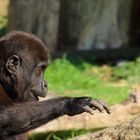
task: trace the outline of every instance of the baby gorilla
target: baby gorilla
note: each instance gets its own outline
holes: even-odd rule
[[[94,109],[98,109],[101,113],[105,110],[107,113],[111,113],[109,107],[102,101],[98,100],[94,100],[89,97],[60,97],[44,101],[38,101],[38,97],[45,97],[47,92],[47,87],[48,89],[47,83],[43,78],[44,72],[47,67],[48,63],[48,52],[47,47],[43,44],[41,40],[34,36],[34,35],[22,32],[13,32],[6,35],[0,39],[0,140],[23,140],[27,139],[25,132],[48,122],[58,117],[63,115],[67,115],[71,116],[86,112],[93,114]]]

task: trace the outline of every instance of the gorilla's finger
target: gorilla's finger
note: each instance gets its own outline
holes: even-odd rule
[[[88,106],[84,106],[83,108],[85,111],[86,112],[91,113],[89,114],[94,115],[94,113],[93,109]]]
[[[98,109],[97,108],[93,106],[91,108],[94,110]]]
[[[96,108],[101,112],[105,111],[104,110],[104,109],[103,105],[95,100],[91,100],[90,104],[91,103],[90,105],[92,105],[90,106]]]
[[[111,113],[111,109],[110,108],[104,101],[100,100],[97,101],[101,104],[102,104],[107,113],[110,114]]]

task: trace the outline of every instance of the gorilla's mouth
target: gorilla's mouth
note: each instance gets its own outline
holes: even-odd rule
[[[36,100],[34,101],[39,101],[39,100],[38,96],[33,93],[34,92],[29,91],[30,96],[31,94],[32,99]]]

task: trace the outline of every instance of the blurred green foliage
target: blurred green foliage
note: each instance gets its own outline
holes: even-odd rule
[[[84,134],[88,132],[88,133],[97,131],[98,130],[100,129],[94,129],[92,130],[76,130],[62,131],[54,132],[42,133],[36,134],[31,136],[29,140],[67,140],[71,138],[76,137],[76,136]]]
[[[122,79],[126,80],[127,81],[132,84],[139,83],[140,81],[140,57],[139,57],[134,61],[126,62],[113,68],[113,77],[115,80]]]
[[[8,18],[5,16],[0,16],[0,36],[1,36],[5,34],[6,34],[7,30],[7,24]]]
[[[100,66],[92,65],[82,60],[75,62],[69,60],[65,58],[61,58],[63,59],[55,59],[48,68],[45,73],[45,79],[47,79],[49,84],[49,90],[60,95],[67,96],[90,96],[94,98],[99,98],[104,100],[110,104],[113,104],[121,102],[126,98],[127,98],[129,93],[130,93],[130,85],[125,81],[123,82],[118,79],[117,74],[114,67],[109,66],[105,65],[106,66]]]

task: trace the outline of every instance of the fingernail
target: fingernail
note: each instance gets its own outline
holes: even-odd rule
[[[111,112],[111,110],[109,110],[109,115]]]

